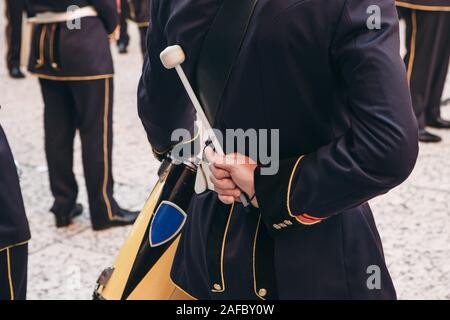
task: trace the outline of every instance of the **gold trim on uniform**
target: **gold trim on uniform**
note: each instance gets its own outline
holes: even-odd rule
[[[30,72],[30,74],[46,80],[61,81],[88,81],[97,80],[108,79],[113,78],[113,74],[94,75],[92,76],[54,76],[38,73]]]
[[[9,249],[20,246],[24,245],[29,243],[29,240],[15,244],[2,248],[0,248],[0,253],[8,249]]]
[[[54,58],[54,49],[55,51],[54,43],[57,24],[53,24],[51,28],[50,37],[49,51],[50,59],[50,64],[53,69],[58,69],[59,67]]]
[[[253,254],[252,258],[253,268],[253,282],[254,292],[259,299],[265,300],[265,298],[264,298],[267,294],[267,290],[263,288],[258,289],[257,287],[256,268],[256,249],[258,236],[260,227],[261,219],[261,215],[259,215],[256,231],[253,244]]]
[[[416,49],[417,26],[417,16],[416,11],[412,11],[411,14],[412,26],[412,30],[410,42],[408,67],[407,73],[407,77],[409,83],[410,83],[414,66],[415,57]]]
[[[113,216],[112,215],[112,211],[110,201],[107,193],[107,189],[109,176],[108,150],[108,130],[109,108],[110,84],[109,79],[105,79],[105,86],[104,109],[104,116],[103,123],[104,121],[103,140],[104,164],[104,178],[102,191],[109,219],[112,220]]]
[[[296,218],[296,217],[292,212],[290,204],[290,194],[292,186],[293,179],[297,168],[299,164],[304,157],[305,156],[301,156],[296,162],[292,170],[291,175],[289,181],[287,193],[287,206],[288,212],[291,217]],[[281,230],[281,227],[280,228]]]
[[[305,218],[305,214],[302,214],[296,215],[292,213],[290,202],[290,195],[294,176],[298,166],[305,156],[301,156],[294,165],[289,181],[287,193],[287,199],[286,201],[288,213],[291,217],[295,218],[298,223],[305,225],[314,225],[319,223],[324,219],[312,217]],[[274,228],[279,230],[287,227],[290,226],[286,221],[284,221],[277,225],[274,225]]]
[[[439,6],[423,5],[419,5],[407,3],[400,1],[395,1],[396,6],[411,9],[425,11],[432,11],[436,12],[437,11],[450,12],[450,6]]]
[[[12,277],[11,271],[10,254],[10,248],[8,248],[6,249],[7,261],[7,267],[8,277],[10,292],[10,300],[14,300],[14,291]]]
[[[43,25],[41,30],[39,44],[39,58],[36,62],[36,66],[34,67],[38,68],[42,67],[45,63],[45,54],[44,50],[45,44],[45,38],[47,30],[47,25]]]
[[[234,202],[231,206],[228,218],[227,224],[225,230],[223,239],[222,243],[221,256],[221,280],[222,284],[214,284],[214,288],[210,291],[217,293],[225,292],[224,266],[224,258],[225,246],[229,227],[230,223],[234,210],[235,203]]]

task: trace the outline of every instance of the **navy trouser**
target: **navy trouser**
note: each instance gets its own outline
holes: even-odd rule
[[[450,31],[450,12],[432,12],[404,9],[400,9],[401,17],[405,19],[407,27],[406,30],[406,36],[408,53],[405,58],[405,62],[410,83],[413,107],[421,130],[429,123],[440,117],[441,100],[444,88],[448,70],[450,57],[450,43],[449,39]]]
[[[0,249],[0,300],[26,300],[27,284],[27,274],[28,252],[28,243],[24,243],[18,245]]]
[[[57,215],[67,214],[75,206],[78,193],[78,188],[73,169],[73,148],[76,131],[79,130],[81,141],[84,172],[88,194],[91,217],[94,226],[101,226],[109,221],[119,208],[113,197],[112,150],[113,78],[79,81],[61,81],[40,79],[41,87],[45,105],[45,146],[50,178],[51,190],[55,199],[51,211]]]
[[[21,46],[22,23],[22,19],[25,8],[25,0],[6,0],[6,15],[8,23],[7,22],[6,33],[8,46],[7,51],[7,65],[9,69],[20,66]]]

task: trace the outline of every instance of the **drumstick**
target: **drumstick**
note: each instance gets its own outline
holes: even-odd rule
[[[182,48],[178,45],[170,46],[160,53],[160,58],[162,63],[166,69],[175,69],[190,99],[193,104],[197,114],[198,119],[199,119],[208,133],[216,152],[217,153],[222,156],[225,155],[221,144],[218,140],[206,115],[190,83],[185,74],[181,64],[184,63],[186,57],[184,52]],[[245,208],[249,205],[249,204],[244,194],[241,194],[240,199]]]

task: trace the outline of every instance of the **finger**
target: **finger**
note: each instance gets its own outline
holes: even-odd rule
[[[208,147],[205,148],[205,152],[206,158],[210,165],[212,164],[213,165],[217,167],[215,168],[220,168],[225,170],[235,163],[235,155],[233,154],[222,156],[216,153],[212,148],[208,146]]]
[[[231,167],[235,164],[234,159],[228,156],[218,158],[217,156],[214,160],[214,161],[213,165],[218,169],[219,169],[230,172],[229,171],[231,170]]]
[[[216,188],[227,190],[233,189],[237,189],[237,187],[235,183],[230,179],[217,179],[213,176],[211,176],[210,179]]]
[[[210,171],[217,179],[222,179],[231,177],[231,176],[227,171],[220,169],[219,169],[214,165],[221,157],[217,155],[214,150],[210,147],[209,146],[205,148],[205,152],[206,158],[208,162]]]
[[[241,194],[241,191],[238,189],[229,189],[225,190],[223,189],[215,188],[215,190],[219,195],[226,196],[230,196],[239,198]]]
[[[209,146],[205,148],[205,155],[207,160],[209,164],[214,164],[218,161],[221,161],[221,156],[220,156]]]
[[[243,164],[245,164],[246,158],[246,157],[239,154],[233,153],[234,154],[229,154],[221,157],[217,157],[216,155],[215,159],[214,166],[218,169],[224,170],[230,172],[231,172],[232,169],[238,165]]]
[[[225,170],[217,168],[216,166],[212,164],[212,165],[209,166],[211,173],[215,178],[220,180],[221,179],[231,178],[231,176],[229,172]]]
[[[221,165],[223,164],[233,166],[239,165],[243,165],[256,164],[256,162],[251,158],[239,153],[235,153],[231,154],[227,154],[225,157],[224,161],[217,162]]]
[[[230,196],[223,196],[219,195],[219,200],[225,204],[228,204],[229,205],[234,203],[234,197]]]

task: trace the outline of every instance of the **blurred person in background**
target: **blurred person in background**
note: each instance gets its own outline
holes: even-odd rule
[[[123,54],[127,53],[127,48],[129,44],[130,38],[128,32],[128,25],[127,20],[129,19],[136,23],[138,27],[140,36],[140,44],[143,56],[145,55],[146,47],[146,36],[148,28],[150,23],[151,7],[151,0],[120,0],[120,36],[118,42],[119,53]]]
[[[6,29],[7,49],[7,66],[9,71],[9,75],[13,78],[20,79],[25,77],[20,68],[21,49],[22,35],[22,25],[23,15],[25,11],[25,6],[26,0],[6,0],[6,11],[7,25]]]
[[[412,98],[413,107],[419,124],[419,139],[423,142],[441,142],[441,137],[426,130],[426,126],[441,129],[450,129],[450,121],[441,118],[441,102],[448,70],[450,55],[450,0],[402,0],[396,2],[400,17],[406,21],[406,29],[407,53],[405,60]]]
[[[51,210],[55,214],[57,227],[65,227],[71,224],[73,218],[81,214],[84,209],[77,202],[78,188],[73,169],[73,147],[76,131],[79,130],[82,146],[84,172],[88,194],[91,219],[94,230],[102,230],[112,227],[132,224],[137,216],[137,212],[131,212],[120,208],[113,196],[114,183],[112,174],[113,118],[113,64],[110,48],[110,40],[116,37],[118,21],[116,0],[29,0],[30,21],[34,24],[29,65],[29,71],[38,77],[45,106],[44,115],[45,147],[49,171],[51,190],[55,200]]]

